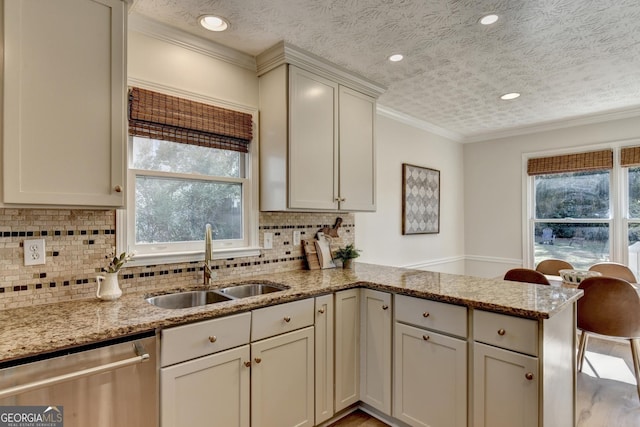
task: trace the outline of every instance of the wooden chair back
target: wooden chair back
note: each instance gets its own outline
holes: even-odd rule
[[[598,334],[624,338],[640,338],[640,298],[637,292],[630,283],[618,278],[601,276],[588,278],[582,281],[578,288],[584,290],[584,296],[577,301],[577,326],[581,330]]]
[[[570,263],[563,260],[557,259],[548,259],[540,262],[536,267],[536,270],[542,274],[560,276],[559,270],[564,269],[575,269]]]
[[[537,271],[531,269],[521,268],[515,268],[508,271],[507,272],[504,277],[504,280],[522,282],[532,283],[537,284],[550,285],[550,283],[545,276],[541,273]]]
[[[619,263],[609,262],[603,262],[595,264],[588,269],[591,271],[595,271],[599,272],[604,276],[617,278],[622,279],[628,282],[632,283],[636,283],[636,278],[632,271],[628,267],[624,265]]]

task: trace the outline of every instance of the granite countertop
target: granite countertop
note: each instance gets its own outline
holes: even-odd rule
[[[582,296],[582,291],[577,289],[509,282],[500,280],[357,263],[353,269],[302,270],[262,275],[241,279],[214,282],[212,288],[222,287],[232,283],[263,281],[288,285],[290,290],[192,308],[174,310],[155,307],[144,300],[145,293],[126,293],[117,301],[83,300],[0,311],[0,322],[2,329],[0,340],[0,362],[40,354],[114,338],[231,314],[356,287],[362,287],[414,296],[532,319],[546,319],[568,307]],[[177,284],[163,293],[179,289],[187,289]],[[188,289],[203,289],[203,287],[189,287]]]

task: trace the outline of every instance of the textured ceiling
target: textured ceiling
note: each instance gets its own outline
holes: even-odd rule
[[[133,0],[132,12],[252,55],[256,55],[282,40],[304,49],[386,86],[388,90],[379,99],[380,105],[457,134],[464,140],[476,140],[510,131],[603,113],[634,112],[640,108],[640,0]],[[197,16],[213,12],[226,17],[232,25],[225,33],[210,33],[197,26]],[[478,18],[490,12],[498,13],[500,20],[491,26],[478,25]],[[499,95],[514,90],[523,94],[514,101],[500,101]],[[392,64],[386,58],[393,53],[402,53],[406,60]]]

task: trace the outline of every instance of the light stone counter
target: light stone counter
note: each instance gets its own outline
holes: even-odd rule
[[[286,291],[193,308],[173,310],[158,308],[146,302],[142,293],[126,293],[117,301],[84,300],[0,311],[0,361],[6,361],[123,336],[231,314],[355,287],[363,287],[424,298],[517,316],[535,319],[546,319],[571,306],[582,294],[582,290],[511,282],[499,280],[356,263],[354,269],[303,270],[256,276],[240,280],[214,282],[213,287],[222,287],[232,283],[263,281],[280,283],[291,287]],[[164,292],[181,289],[179,283]],[[203,289],[191,287],[187,289]]]

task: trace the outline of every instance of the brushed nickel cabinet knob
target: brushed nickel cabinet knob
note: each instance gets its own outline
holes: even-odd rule
[[[423,335],[423,340],[428,341],[430,338],[431,337],[427,335]]]
[[[209,338],[209,342],[213,343],[217,341],[218,341],[218,337],[214,336],[216,335],[211,335]]]
[[[324,308],[320,308],[318,311],[319,314],[323,314],[325,313],[325,309]]]
[[[525,374],[525,378],[528,380],[533,380],[534,376],[533,373],[529,372]]]
[[[382,308],[384,310],[386,310],[390,307],[387,305],[383,305]]]
[[[249,361],[245,361],[244,364],[245,367],[249,367],[251,366],[251,362]]]
[[[430,316],[430,313],[429,312],[425,312],[422,314],[424,318],[426,318]]]
[[[497,331],[498,335],[503,336],[504,336],[506,332],[504,328],[503,330],[502,328]]]
[[[283,320],[288,323],[289,322],[291,321],[291,317],[287,317],[289,316],[286,317],[285,316]]]
[[[261,358],[254,358],[254,360],[257,364],[261,363]]]
[[[117,184],[114,188],[114,191],[118,193],[121,193],[123,190],[122,186],[118,185]]]

